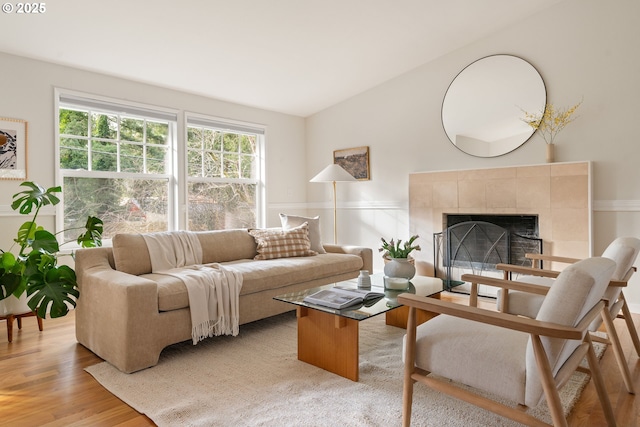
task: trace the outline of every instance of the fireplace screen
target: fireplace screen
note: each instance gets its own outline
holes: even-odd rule
[[[466,273],[502,277],[501,273],[496,270],[496,264],[505,263],[530,266],[530,261],[523,256],[527,253],[542,253],[542,239],[534,236],[525,236],[493,223],[482,221],[466,221],[449,226],[442,232],[434,234],[434,264],[436,276],[442,278],[447,288],[451,288],[464,283],[459,278]],[[486,296],[493,296],[495,292],[485,290],[480,293]],[[461,290],[468,289],[462,285]]]

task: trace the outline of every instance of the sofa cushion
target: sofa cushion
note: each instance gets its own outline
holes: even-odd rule
[[[358,255],[327,253],[309,257],[284,258],[273,260],[234,261],[223,264],[228,268],[243,274],[243,286],[240,295],[248,294],[281,288],[314,280],[326,278],[361,270],[363,263],[362,259]]]
[[[284,258],[273,260],[262,260],[244,259],[222,263],[225,267],[243,274],[243,284],[240,295],[245,295],[271,289],[283,288],[292,285],[360,270],[363,264],[362,259],[358,255],[329,253],[311,257]],[[169,311],[189,307],[187,288],[180,279],[172,276],[157,274],[146,274],[141,277],[154,281],[158,284],[158,307],[160,311]]]
[[[309,238],[311,246],[311,250],[321,254],[326,253],[322,243],[319,216],[311,218],[279,213],[282,227],[285,231],[299,226],[306,222],[308,223],[309,234]]]
[[[141,234],[116,234],[112,240],[113,253],[116,270],[133,275],[139,275],[149,273],[152,271],[151,261],[145,240]]]
[[[257,244],[257,250],[258,254],[253,258],[256,260],[267,260],[280,258],[312,256],[318,253],[311,250],[308,229],[308,224],[306,222],[299,226],[288,230],[280,229],[253,229],[248,232],[254,237]]]
[[[231,229],[227,230],[217,230],[213,231],[197,232],[203,251],[203,263],[210,263],[225,262],[240,259],[253,258],[257,253],[255,240],[249,233],[247,229]]]
[[[202,263],[224,262],[237,259],[252,258],[256,255],[256,243],[253,237],[249,234],[247,229],[230,229],[199,232],[195,232],[202,247]],[[116,234],[112,240],[114,260],[116,269],[129,274],[138,275],[151,273],[152,269],[151,261],[145,240],[141,234]]]

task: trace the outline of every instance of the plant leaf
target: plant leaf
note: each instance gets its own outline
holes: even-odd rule
[[[4,272],[0,270],[0,300],[2,300],[13,294],[20,288],[22,275],[11,272],[4,271]]]
[[[38,227],[36,223],[32,221],[28,221],[22,224],[18,230],[17,239],[13,240],[17,243],[23,248],[29,243],[29,241],[33,240],[35,236],[35,232],[40,229],[40,231],[44,227]]]
[[[31,244],[33,250],[50,254],[56,254],[59,250],[59,244],[57,240],[53,234],[43,229],[38,229],[34,234],[34,238]]]
[[[20,184],[22,186],[29,187],[31,190],[24,190],[13,195],[14,200],[11,206],[13,210],[19,209],[20,214],[30,214],[34,207],[38,208],[42,206],[59,204],[60,200],[54,193],[58,193],[62,191],[60,186],[50,188],[46,190],[40,185],[30,181],[26,181]]]
[[[103,230],[103,221],[96,217],[89,216],[85,226],[86,232],[78,237],[77,242],[79,244],[84,248],[91,247],[98,247],[102,245],[101,237]]]
[[[44,273],[40,272],[31,276],[27,286],[28,304],[31,309],[36,312],[39,317],[45,318],[48,310],[51,318],[61,317],[66,315],[69,310],[69,305],[75,307],[79,293],[76,287],[76,276],[74,271],[69,266],[64,265],[56,267],[52,267],[48,269]]]

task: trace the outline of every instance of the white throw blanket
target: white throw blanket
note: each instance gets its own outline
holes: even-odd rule
[[[212,264],[202,265],[202,250],[198,237],[192,232],[181,231],[174,232],[143,234],[150,255],[153,273],[169,275],[179,278],[184,282],[188,293],[192,324],[192,337],[194,345],[205,338],[218,335],[239,335],[239,295],[242,284],[242,274],[229,270],[218,264]]]

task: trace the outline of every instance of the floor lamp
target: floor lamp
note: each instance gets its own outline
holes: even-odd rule
[[[332,182],[333,188],[333,214],[334,236],[334,244],[337,244],[337,215],[336,182],[343,182],[356,181],[356,179],[347,171],[337,164],[330,164],[310,180],[310,182]]]

